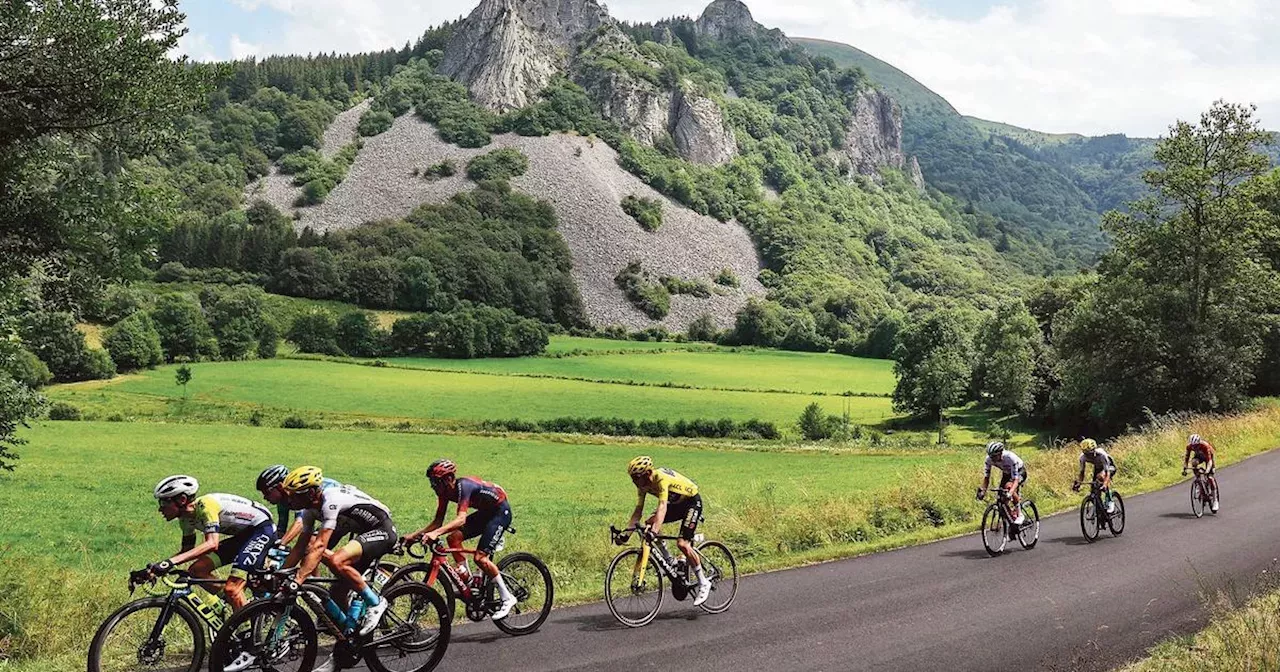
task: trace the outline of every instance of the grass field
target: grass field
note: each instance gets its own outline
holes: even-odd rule
[[[192,364],[193,378],[188,390],[192,399],[342,413],[359,413],[375,417],[466,420],[503,419],[546,419],[565,416],[620,417],[635,419],[756,418],[786,424],[794,423],[805,406],[816,401],[830,413],[841,414],[847,407],[854,423],[876,425],[895,416],[888,398],[826,396],[634,386],[569,380],[380,368],[318,361],[278,360]],[[51,392],[54,397],[75,403],[76,396],[121,392],[180,399],[183,392],[174,382],[173,367],[163,367],[92,388],[63,387]],[[647,359],[658,355],[636,356]]]
[[[551,335],[546,351],[547,355],[560,355],[572,353],[632,352],[669,351],[733,351],[733,348],[726,348],[705,342],[637,341],[579,337],[562,335]]]
[[[563,358],[541,357],[466,360],[418,358],[395,358],[386,361],[396,366],[494,373],[515,373],[594,380],[627,381],[649,384],[673,384],[692,387],[767,391],[776,390],[806,393],[840,394],[846,392],[889,396],[894,388],[893,361],[857,358],[833,354],[802,353],[770,350],[721,350],[700,352],[662,351],[646,356],[631,354],[609,354]]]

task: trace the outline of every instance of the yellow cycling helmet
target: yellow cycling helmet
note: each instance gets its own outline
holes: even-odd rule
[[[1080,442],[1080,449],[1084,452],[1093,452],[1097,447],[1097,442],[1090,438],[1086,438]]]
[[[645,475],[649,473],[653,470],[653,462],[651,457],[647,456],[639,456],[630,461],[627,468],[629,474],[633,476],[641,475]]]
[[[322,471],[319,467],[311,466],[302,466],[295,469],[286,476],[281,486],[286,493],[293,494],[301,491],[321,486],[323,478]]]

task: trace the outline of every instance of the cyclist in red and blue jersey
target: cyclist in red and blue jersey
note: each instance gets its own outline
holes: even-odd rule
[[[1215,448],[1198,434],[1194,434],[1189,437],[1184,456],[1184,465],[1182,471],[1183,476],[1187,475],[1189,466],[1193,468],[1205,467],[1205,473],[1213,494],[1213,500],[1211,504],[1211,511],[1216,514],[1219,510],[1218,491],[1215,474],[1216,470]]]
[[[441,537],[446,537],[450,546],[459,548],[464,540],[479,537],[475,558],[477,564],[486,576],[495,583],[502,600],[501,606],[492,616],[492,620],[502,620],[518,602],[503,581],[497,566],[491,558],[501,546],[503,535],[512,522],[512,512],[505,491],[499,486],[472,476],[457,477],[455,464],[446,458],[433,462],[427,469],[426,474],[438,499],[434,520],[426,527],[405,537],[406,542],[422,540],[429,545]],[[463,577],[469,575],[464,555],[455,553],[454,558]],[[449,501],[457,503],[456,516],[446,524],[444,520]]]

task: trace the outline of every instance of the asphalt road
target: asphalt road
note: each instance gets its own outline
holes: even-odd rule
[[[1015,544],[1001,557],[989,558],[976,534],[925,545],[809,567],[744,578],[732,609],[714,617],[668,596],[658,619],[647,627],[632,630],[617,624],[602,603],[557,610],[536,634],[514,639],[487,623],[459,625],[439,670],[732,670],[736,672],[808,670],[1106,670],[1142,654],[1151,645],[1173,634],[1191,632],[1205,625],[1200,596],[1203,586],[1248,588],[1280,552],[1279,450],[1219,471],[1223,492],[1221,513],[1197,520],[1190,514],[1188,483],[1126,500],[1127,524],[1122,537],[1112,538],[1108,532],[1091,545],[1082,538],[1076,511],[1042,520],[1039,545],[1027,552]]]

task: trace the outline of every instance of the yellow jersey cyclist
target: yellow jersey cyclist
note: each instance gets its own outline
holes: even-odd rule
[[[457,477],[456,464],[446,458],[432,462],[426,471],[426,475],[437,498],[437,508],[432,523],[404,538],[408,541],[424,540],[428,545],[444,535],[452,547],[460,547],[464,540],[479,537],[475,557],[476,563],[497,589],[502,601],[500,608],[491,615],[492,620],[503,620],[517,604],[517,600],[506,585],[492,557],[501,546],[503,535],[512,522],[512,511],[505,491],[498,485],[471,476]],[[454,553],[460,575],[468,576],[464,554]],[[450,500],[457,504],[455,517],[446,524],[444,518]]]
[[[1080,442],[1081,454],[1079,460],[1079,469],[1077,477],[1072,486],[1073,491],[1078,491],[1082,484],[1086,466],[1092,465],[1092,475],[1091,480],[1098,482],[1103,491],[1103,501],[1108,513],[1115,513],[1116,507],[1111,496],[1110,483],[1117,469],[1114,459],[1091,438],[1086,438]]]
[[[1000,470],[1001,476],[999,487],[1009,492],[1011,511],[1015,514],[1014,525],[1022,525],[1026,520],[1020,506],[1020,490],[1028,476],[1024,461],[1010,450],[1006,450],[1005,444],[1000,441],[991,441],[986,448],[987,455],[984,465],[984,478],[978,493],[978,499],[983,499],[990,485],[991,470],[994,466]]]
[[[176,555],[147,567],[153,576],[163,575],[175,566],[191,562],[189,572],[198,578],[211,579],[216,568],[230,563],[232,569],[223,589],[231,606],[237,610],[246,604],[244,589],[248,573],[262,568],[268,552],[277,539],[271,515],[264,507],[245,498],[230,494],[212,493],[197,497],[199,486],[195,478],[185,475],[173,475],[162,480],[155,486],[153,494],[158,503],[159,511],[167,521],[178,520],[182,533],[181,551]],[[218,590],[218,584],[205,584],[201,586],[212,592]],[[197,533],[203,533],[203,540],[197,543]]]
[[[388,507],[348,483],[324,490],[322,469],[314,466],[303,466],[291,471],[282,484],[292,510],[299,511],[302,528],[299,538],[287,561],[287,565],[300,564],[296,580],[301,583],[314,574],[320,562],[324,563],[339,580],[331,594],[336,602],[344,608],[359,609],[349,605],[349,592],[353,591],[363,598],[364,614],[352,614],[359,618],[359,636],[367,635],[375,629],[388,604],[363,580],[362,573],[396,545],[397,535]],[[338,550],[328,550],[331,539],[344,533],[354,533],[354,537]],[[314,527],[318,521],[321,529],[317,532]]]
[[[681,526],[677,546],[688,563],[694,570],[698,583],[697,591],[693,604],[697,606],[705,602],[709,595],[711,586],[691,545],[698,525],[703,515],[703,501],[694,482],[671,469],[654,467],[652,459],[648,456],[638,456],[628,464],[627,470],[638,492],[638,501],[627,528],[635,526],[642,517],[646,495],[656,496],[658,503],[655,512],[646,522],[652,535],[659,535],[663,524],[680,520]]]
[[[265,468],[257,478],[256,487],[266,501],[276,507],[276,516],[277,532],[284,531],[279,537],[279,545],[286,546],[299,536],[302,530],[302,522],[300,516],[292,516],[287,496],[282,486],[285,479],[290,471],[285,465],[277,464]],[[323,478],[321,489],[328,489],[341,484],[330,478]],[[341,539],[336,536],[332,541],[336,544]],[[289,522],[292,517],[294,522]]]

